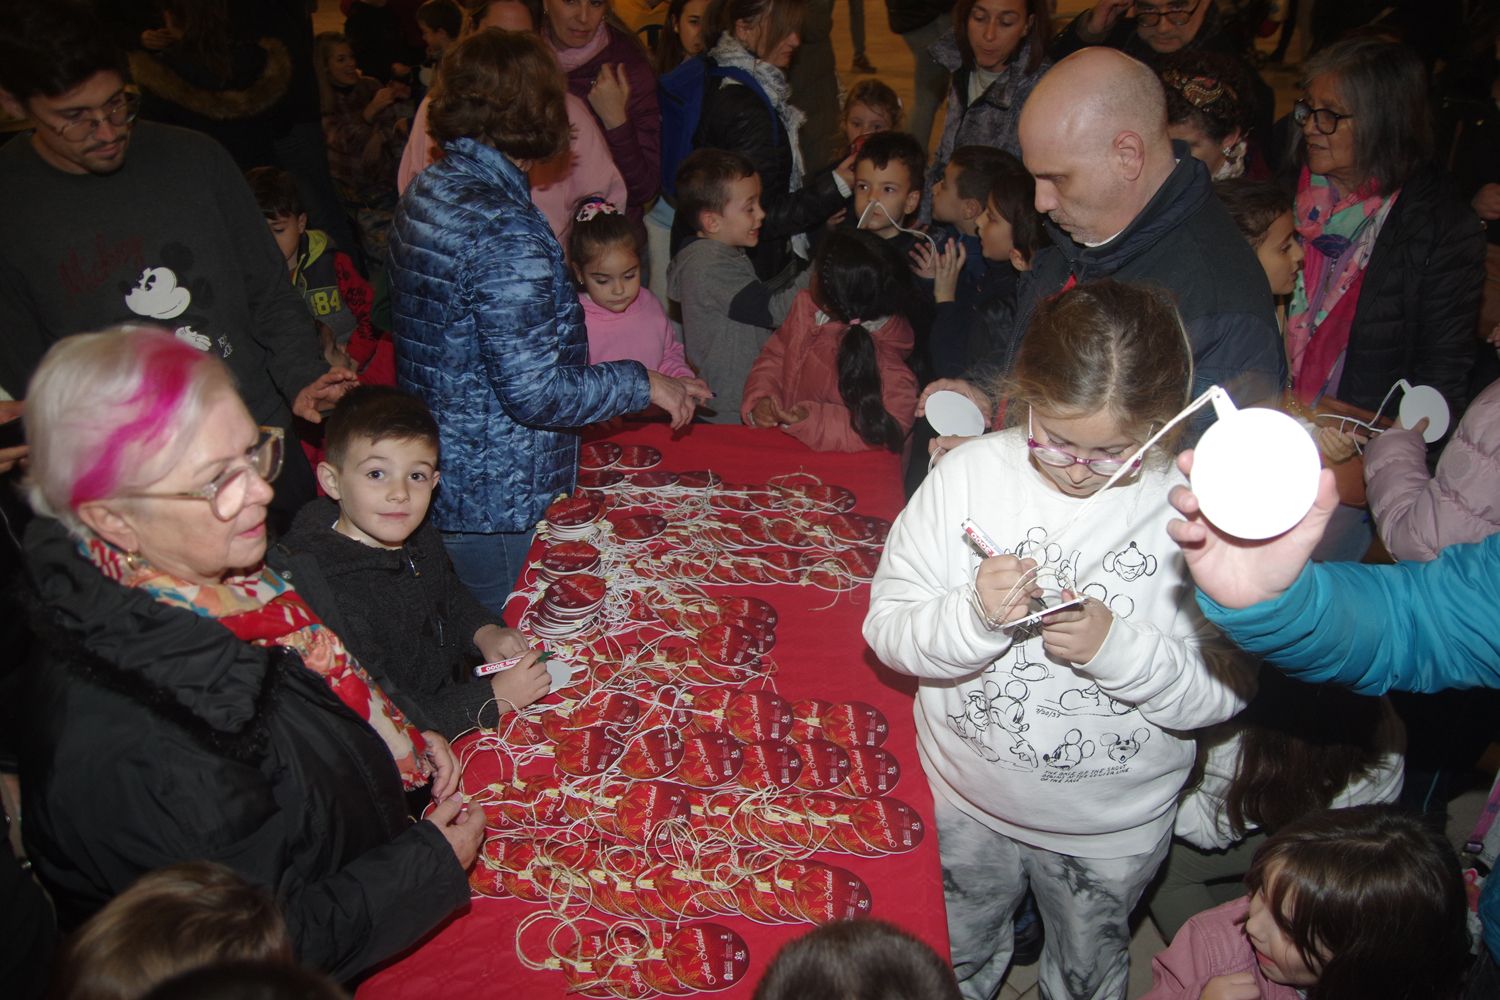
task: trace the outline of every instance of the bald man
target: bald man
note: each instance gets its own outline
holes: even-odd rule
[[[1242,405],[1278,397],[1286,379],[1286,363],[1269,284],[1255,254],[1215,195],[1207,169],[1167,135],[1164,92],[1152,70],[1114,49],[1088,48],[1062,60],[1040,80],[1023,108],[1018,130],[1025,165],[1036,181],[1035,207],[1044,215],[1050,244],[1038,252],[1018,285],[1015,318],[1009,339],[978,360],[968,381],[939,379],[925,389],[918,412],[931,392],[945,388],[965,392],[987,413],[993,405],[976,387],[1008,372],[1036,304],[1074,284],[1107,278],[1163,288],[1173,296],[1191,339],[1195,369],[1194,396],[1219,383]],[[956,443],[940,438],[934,450]]]

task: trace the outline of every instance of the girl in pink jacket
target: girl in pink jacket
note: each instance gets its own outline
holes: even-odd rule
[[[911,302],[910,271],[889,243],[864,231],[837,229],[827,235],[817,255],[811,287],[799,293],[786,320],[764,346],[745,383],[740,419],[749,426],[779,428],[815,450],[853,452],[877,447],[900,453],[913,424],[918,382],[907,363],[915,342],[912,326],[904,314]]]
[[[578,286],[588,336],[590,364],[632,359],[663,375],[690,378],[695,376],[685,359],[683,345],[655,294],[641,287],[641,232],[616,206],[598,197],[584,198],[576,208],[567,242],[567,256]]]
[[[1458,995],[1468,961],[1467,903],[1456,855],[1441,835],[1427,828],[1418,818],[1382,805],[1320,812],[1283,828],[1260,848],[1244,881],[1250,895],[1194,916],[1153,961],[1153,987],[1143,1000],[1364,1000],[1372,998],[1451,1000]]]

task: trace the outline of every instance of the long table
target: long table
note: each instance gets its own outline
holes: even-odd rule
[[[788,700],[817,698],[833,702],[855,700],[879,708],[891,725],[885,747],[900,761],[900,779],[891,794],[919,811],[926,834],[912,852],[868,859],[842,854],[817,855],[861,877],[873,893],[871,915],[908,929],[946,957],[948,945],[931,796],[917,757],[912,710],[915,682],[880,665],[861,637],[860,626],[868,606],[868,586],[840,595],[809,586],[724,585],[704,588],[718,594],[759,597],[777,607],[774,688]],[[857,497],[856,513],[891,519],[903,505],[898,457],[880,451],[851,454],[814,452],[782,433],[737,426],[696,425],[676,436],[663,424],[626,425],[606,438],[621,444],[645,444],[661,450],[665,471],[710,470],[731,483],[764,483],[777,476],[801,471],[852,491]],[[515,955],[518,924],[544,907],[512,898],[479,898],[419,946],[361,984],[358,1000],[404,1000],[494,990],[521,997],[563,997],[569,985],[560,972],[525,968]],[[749,947],[750,969],[736,985],[714,994],[732,1000],[748,997],[779,946],[810,929],[810,924],[764,924],[735,915],[707,918],[737,932]],[[525,607],[522,588],[511,607],[513,621]]]

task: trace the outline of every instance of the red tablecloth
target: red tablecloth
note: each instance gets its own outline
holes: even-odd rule
[[[875,859],[828,853],[817,856],[861,876],[873,892],[872,915],[906,928],[947,956],[947,935],[931,797],[916,753],[912,706],[915,682],[880,666],[859,633],[868,604],[868,587],[841,596],[808,586],[738,587],[711,587],[715,593],[739,593],[769,600],[781,612],[774,652],[776,689],[787,699],[860,700],[881,709],[891,725],[886,747],[901,761],[901,777],[892,795],[916,808],[927,822],[924,839],[913,852]],[[663,470],[709,469],[734,483],[762,483],[777,475],[802,471],[855,492],[858,513],[891,519],[903,505],[897,457],[884,453],[839,454],[814,452],[783,434],[737,426],[698,425],[675,438],[660,424],[631,426],[613,436],[617,442],[649,444],[664,452]],[[566,994],[566,980],[556,971],[535,972],[520,966],[514,953],[517,921],[543,907],[514,900],[479,898],[420,947],[363,983],[358,1000],[452,996],[498,988],[519,997],[560,997]],[[741,985],[712,995],[737,1000],[748,997],[778,947],[809,929],[809,924],[761,925],[739,917],[712,917],[737,931],[750,946],[751,968]]]

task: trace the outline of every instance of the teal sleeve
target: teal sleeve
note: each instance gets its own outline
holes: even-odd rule
[[[1369,696],[1392,690],[1428,692],[1451,688],[1500,687],[1500,534],[1478,544],[1449,547],[1433,562],[1380,566],[1340,563],[1308,565],[1294,584],[1277,599],[1239,610],[1226,609],[1199,592],[1198,599],[1206,617],[1241,647],[1261,656],[1300,680],[1315,683],[1337,683]]]

